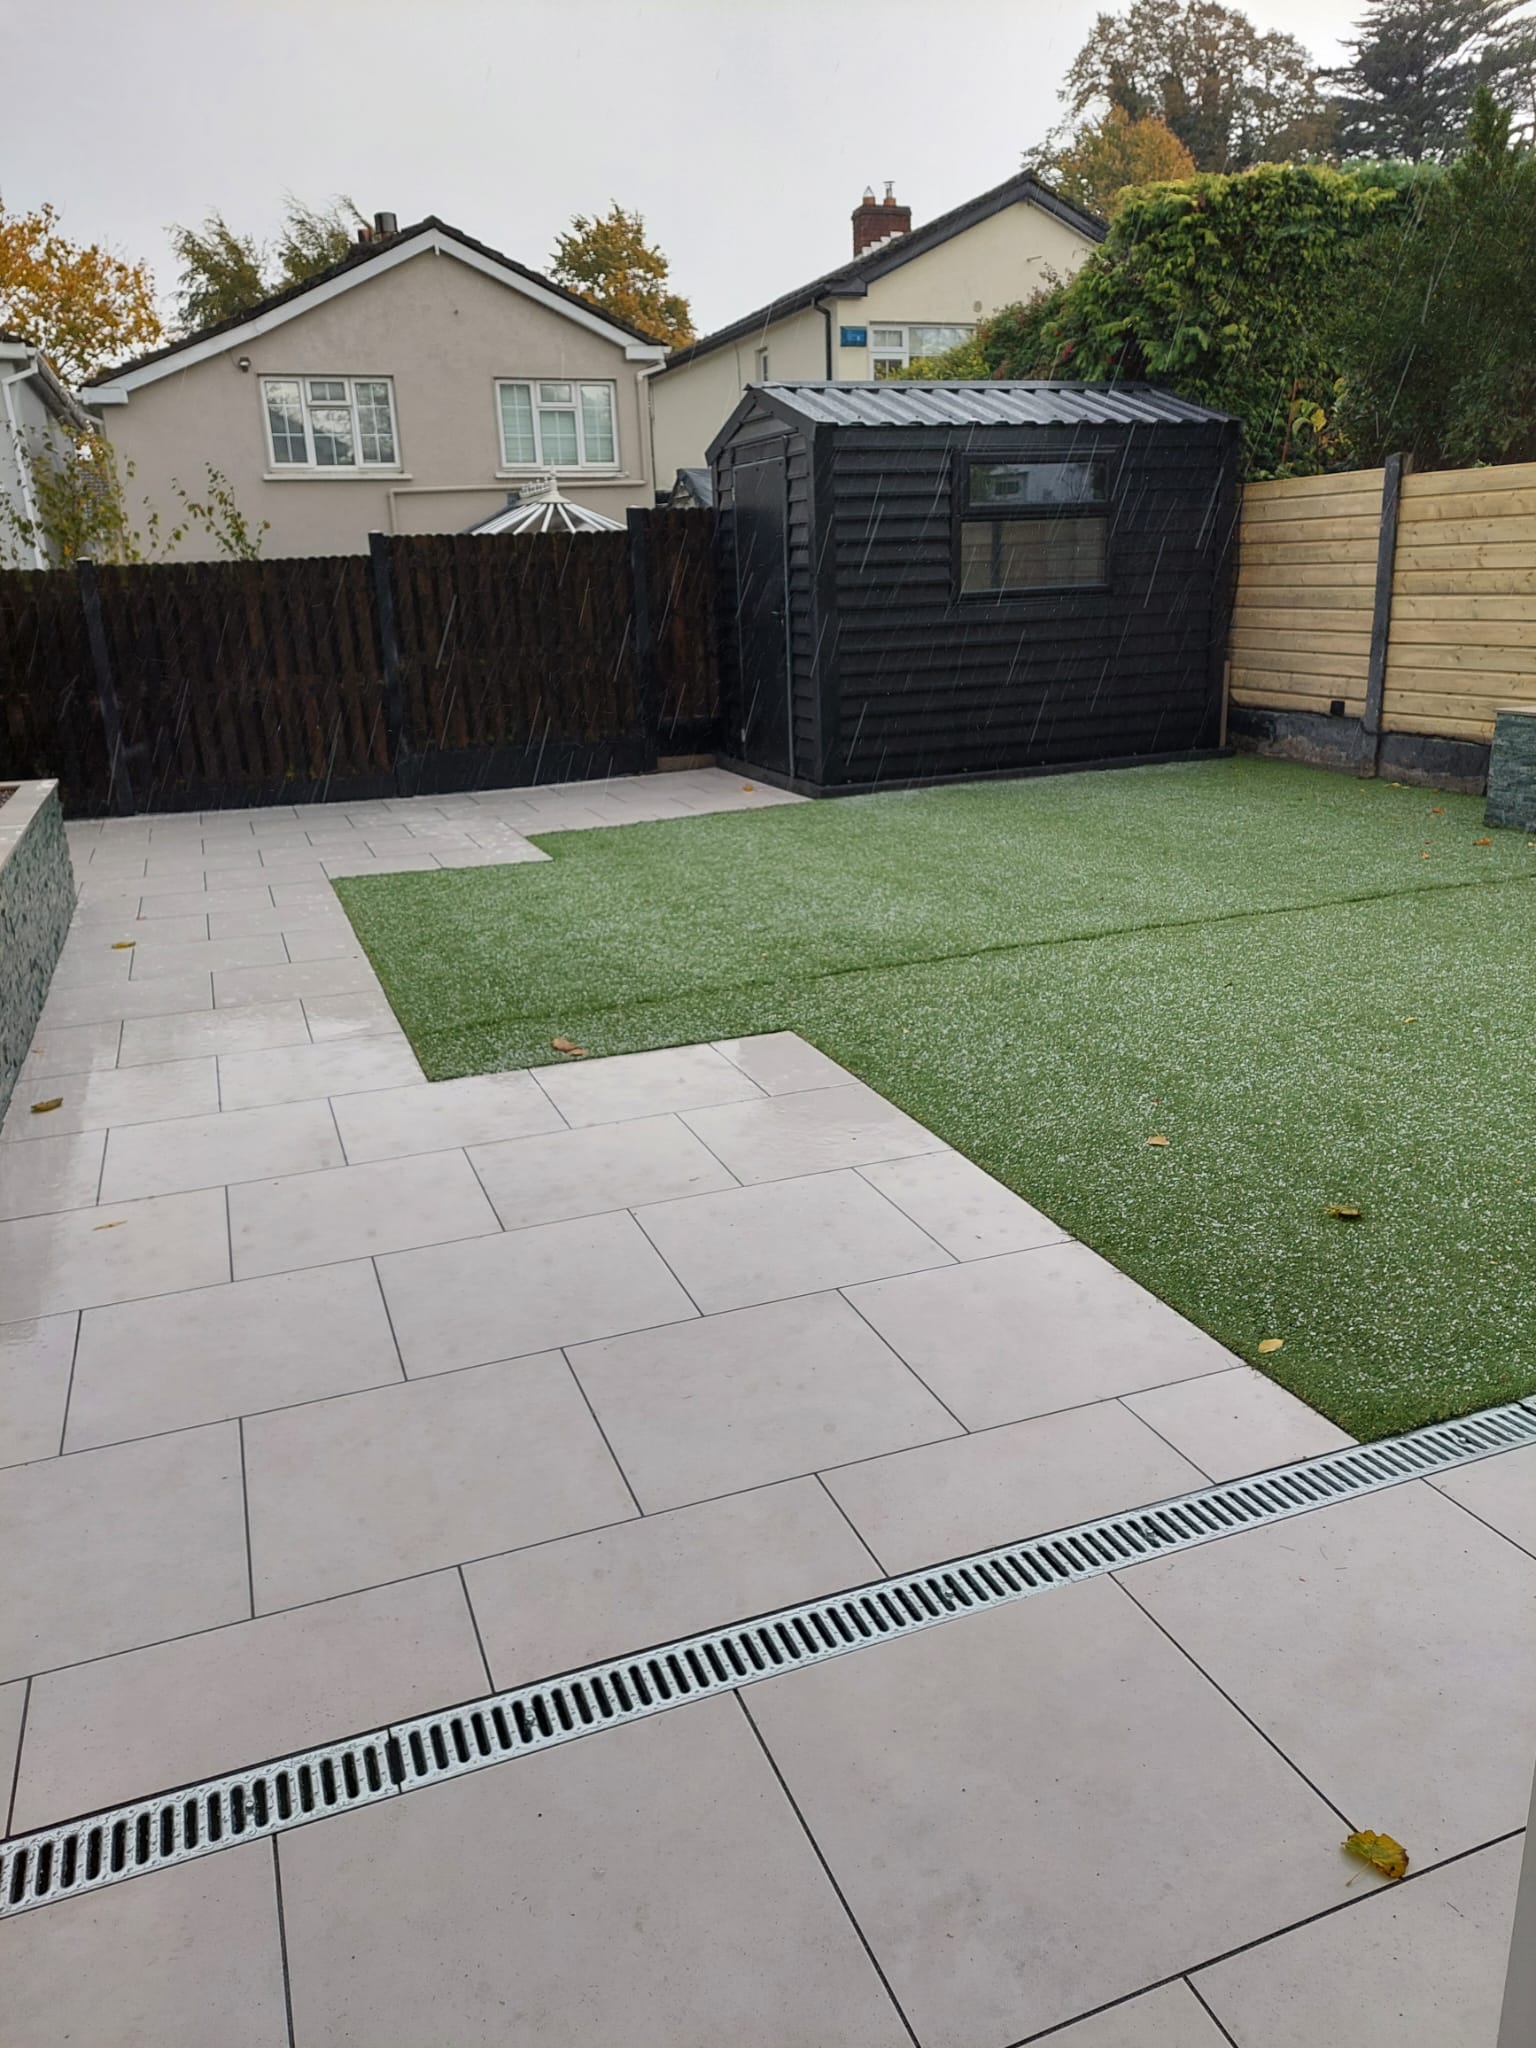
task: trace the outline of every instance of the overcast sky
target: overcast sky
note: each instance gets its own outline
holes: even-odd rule
[[[703,332],[832,266],[852,252],[848,217],[865,185],[890,178],[918,224],[1005,178],[1061,113],[1055,90],[1098,10],[1091,0],[526,0],[49,0],[0,0],[19,25],[8,47],[50,59],[46,72],[12,71],[0,126],[0,195],[12,209],[51,199],[70,234],[150,261],[167,304],[175,279],[165,229],[218,208],[236,227],[270,235],[288,190],[313,203],[346,191],[366,213],[392,209],[403,223],[433,212],[537,269],[548,265],[554,237],[574,215],[619,202],[642,212]],[[1254,21],[1294,32],[1326,63],[1356,8],[1313,0],[1251,0]]]

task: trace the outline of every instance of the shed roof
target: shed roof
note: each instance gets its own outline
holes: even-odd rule
[[[1053,381],[912,382],[893,380],[868,383],[833,382],[765,384],[752,389],[774,412],[812,424],[885,427],[955,425],[1185,424],[1224,420],[1230,416],[1193,404],[1157,387],[1141,383],[1094,384]]]

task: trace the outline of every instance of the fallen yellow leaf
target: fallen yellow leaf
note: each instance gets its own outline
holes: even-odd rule
[[[111,950],[130,950],[137,946],[135,941],[121,941],[119,942],[113,942]]]
[[[1361,1216],[1361,1210],[1355,1206],[1339,1204],[1334,1204],[1329,1206],[1327,1213],[1332,1217],[1343,1220],[1358,1220]]]
[[[1403,1846],[1389,1836],[1369,1830],[1363,1830],[1351,1834],[1342,1845],[1346,1851],[1362,1859],[1390,1880],[1402,1879],[1408,1869],[1409,1859]]]
[[[94,1227],[97,1232],[123,1227],[127,1219],[117,1219]]]
[[[570,1057],[584,1057],[588,1056],[586,1049],[582,1048],[567,1038],[557,1037],[551,1040],[551,1048]]]
[[[754,793],[756,786],[749,784],[743,784],[742,789],[743,793]]]
[[[1259,1354],[1270,1354],[1278,1351],[1284,1347],[1284,1338],[1271,1337],[1260,1341],[1257,1347]]]
[[[1167,1147],[1171,1141],[1166,1135],[1152,1135],[1146,1140],[1146,1144],[1151,1147]]]
[[[1471,842],[1475,846],[1491,846],[1492,842],[1491,837],[1484,837]]]
[[[1444,815],[1444,807],[1432,807],[1431,811],[1431,815]]]
[[[36,1115],[52,1112],[62,1106],[63,1098],[51,1098],[35,1102],[31,1106],[31,1113]]]
[[[1410,1023],[1418,1021],[1416,1015],[1410,1015],[1404,1017],[1402,1021],[1405,1023]]]

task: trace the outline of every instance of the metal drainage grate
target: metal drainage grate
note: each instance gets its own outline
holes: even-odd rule
[[[1369,1445],[1353,1447],[770,1614],[124,1805],[0,1842],[0,1917],[18,1913],[458,1775],[956,1618],[1517,1447],[1536,1444],[1535,1400],[1513,1404]]]

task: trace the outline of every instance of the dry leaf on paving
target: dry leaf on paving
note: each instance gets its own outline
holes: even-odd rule
[[[552,1049],[571,1057],[584,1057],[588,1056],[586,1049],[579,1046],[567,1038],[557,1037],[550,1041]]]
[[[1331,1217],[1343,1220],[1359,1220],[1362,1213],[1360,1208],[1352,1205],[1338,1204],[1333,1204],[1328,1207],[1327,1214]]]
[[[118,1219],[93,1227],[97,1232],[123,1227],[127,1219]]]
[[[1491,837],[1485,837],[1472,841],[1473,846],[1491,846],[1492,842]]]
[[[113,942],[111,950],[129,950],[136,947],[136,941],[121,941],[119,942]]]
[[[1171,1141],[1164,1135],[1152,1135],[1146,1141],[1147,1145],[1153,1147],[1167,1147]]]
[[[1342,1845],[1346,1851],[1362,1859],[1390,1880],[1402,1879],[1408,1868],[1409,1860],[1406,1850],[1391,1837],[1368,1829],[1351,1834]]]
[[[56,1110],[62,1106],[63,1098],[52,1098],[35,1102],[31,1106],[31,1113],[35,1115],[48,1113]]]
[[[1276,1337],[1271,1337],[1260,1341],[1257,1347],[1259,1353],[1268,1354],[1276,1352],[1283,1348],[1285,1339]]]

